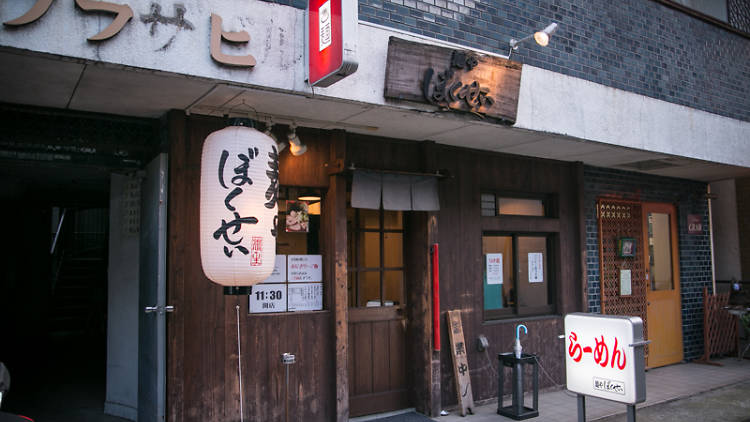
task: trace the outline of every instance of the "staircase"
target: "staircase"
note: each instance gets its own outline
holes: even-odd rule
[[[56,337],[104,335],[106,327],[107,291],[107,236],[106,225],[91,231],[91,220],[98,220],[102,213],[83,213],[79,211],[69,226],[62,229],[70,231],[59,246],[60,250],[56,252],[58,265],[52,276],[52,301],[50,305],[48,320],[49,336]],[[101,226],[101,222],[97,223],[93,226]]]

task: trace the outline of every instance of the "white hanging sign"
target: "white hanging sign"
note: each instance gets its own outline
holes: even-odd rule
[[[291,283],[322,282],[322,255],[288,255],[287,263],[288,267],[288,281]]]
[[[250,313],[260,313],[283,312],[287,311],[287,284],[260,284],[252,287],[252,291],[249,297],[249,307]]]
[[[322,310],[323,306],[323,283],[297,283],[288,285],[288,311],[305,311]]]
[[[503,284],[503,253],[490,253],[486,255],[486,280],[487,284]]]
[[[276,255],[275,264],[272,272],[270,276],[261,283],[284,283],[288,280],[286,279],[287,271],[287,264],[286,255]]]

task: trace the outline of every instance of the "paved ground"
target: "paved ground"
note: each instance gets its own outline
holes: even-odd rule
[[[639,409],[636,414],[637,422],[675,422],[692,421],[715,422],[750,422],[750,381],[737,384],[690,397]],[[626,422],[625,414],[601,419],[597,422]]]
[[[728,421],[744,421],[750,417],[750,360],[739,361],[735,358],[727,358],[719,361],[723,366],[704,365],[695,363],[678,364],[650,370],[646,375],[647,402],[638,405],[637,421],[647,420],[640,416],[649,407],[672,402],[679,399],[698,397],[688,403],[693,407],[689,417],[680,417],[676,419],[650,419],[654,421],[709,421],[713,420]],[[575,395],[563,390],[540,392],[539,403],[539,417],[528,420],[536,422],[577,422],[577,400]],[[497,414],[497,402],[476,407],[475,415],[462,417],[452,410],[450,415],[432,419],[441,422],[467,422],[512,421]],[[600,399],[587,398],[586,403],[587,420],[592,421],[626,413],[626,405]],[[728,391],[727,406],[737,407],[738,419],[710,419],[713,414],[713,403],[720,403],[722,392],[721,387],[736,386]],[[707,392],[713,392],[713,401],[703,404],[698,395],[702,395]],[[607,419],[607,422],[626,420],[623,418]],[[730,397],[740,397],[739,401],[735,401]],[[686,410],[688,405],[686,400],[684,407]],[[527,404],[532,403],[529,397]],[[746,393],[742,396],[743,388]]]

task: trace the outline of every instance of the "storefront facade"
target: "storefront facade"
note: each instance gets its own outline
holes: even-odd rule
[[[689,37],[716,37],[734,56],[748,59],[748,30],[706,21],[660,2],[642,1],[626,12],[614,6],[524,6],[534,17],[518,24],[516,5],[479,2],[359,1],[356,39],[358,63],[356,72],[326,88],[307,85],[304,5],[262,1],[157,3],[133,0],[109,13],[70,1],[32,8],[26,4],[0,5],[0,54],[5,65],[3,107],[31,120],[43,114],[64,119],[129,119],[132,127],[150,127],[147,144],[125,172],[124,146],[110,153],[123,162],[109,167],[110,181],[107,413],[140,420],[333,420],[412,407],[433,417],[458,402],[445,312],[460,311],[474,401],[497,398],[497,354],[511,351],[518,323],[529,327],[523,351],[536,354],[548,377],[540,379],[542,387],[564,384],[563,315],[583,311],[642,316],[653,342],[646,363],[653,367],[698,357],[702,352],[702,289],[712,286],[711,223],[706,183],[746,175],[750,166],[750,114],[740,75],[748,70],[747,59],[718,76],[711,95],[697,96],[709,64],[695,73],[686,71],[674,39],[634,41],[640,30],[621,28],[630,48],[606,41],[616,35],[595,28],[619,20],[602,15],[601,9],[625,14],[636,22],[651,13],[680,26],[696,26]],[[286,277],[258,285],[250,295],[229,295],[207,278],[201,264],[200,213],[201,151],[207,136],[232,124],[230,118],[247,118],[285,144],[294,133],[307,149],[303,154],[280,151],[276,254],[285,258]],[[547,48],[525,43],[508,58],[507,41],[545,26],[549,19],[561,23]],[[39,133],[7,159],[17,163],[42,159],[25,154],[33,143],[63,148],[49,133]],[[292,259],[318,263],[322,269],[304,280],[291,278]],[[128,209],[140,215],[133,232],[115,230]],[[79,128],[78,136],[90,149],[105,150],[97,135]],[[132,181],[138,185],[139,205],[127,205]],[[451,95],[442,95],[448,80],[458,83]],[[291,305],[304,290],[312,299]],[[284,353],[296,355],[294,364],[282,363]],[[305,217],[297,220],[300,202],[306,207]],[[157,306],[156,312],[140,313],[145,306]]]

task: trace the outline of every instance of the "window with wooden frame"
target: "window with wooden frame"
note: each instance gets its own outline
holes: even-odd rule
[[[484,233],[482,237],[483,269],[483,286],[485,319],[493,319],[506,317],[550,314],[554,312],[555,294],[553,245],[555,234],[503,233]]]
[[[485,320],[525,316],[554,314],[556,310],[558,264],[555,257],[558,252],[560,223],[556,206],[556,196],[551,194],[504,192],[485,192],[481,193],[482,243],[483,307]]]
[[[402,211],[394,211],[348,208],[347,213],[348,261],[348,297],[349,307],[355,308],[364,307],[397,306],[404,304],[404,273],[403,242],[404,236],[403,215]]]

